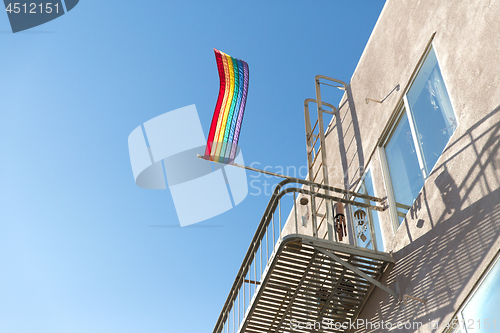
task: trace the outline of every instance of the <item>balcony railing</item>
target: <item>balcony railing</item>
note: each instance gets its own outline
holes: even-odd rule
[[[302,311],[317,311],[314,318],[324,318],[328,313],[337,320],[352,320],[359,312],[359,307],[373,288],[373,283],[395,296],[396,294],[376,281],[392,259],[388,254],[374,250],[357,248],[352,237],[341,242],[331,233],[333,221],[318,224],[317,219],[321,217],[314,206],[319,202],[333,201],[344,204],[352,210],[358,209],[382,211],[386,208],[382,199],[298,179],[288,179],[279,183],[272,195],[259,224],[214,329],[213,333],[230,332],[266,332],[270,330],[279,332],[285,318],[289,318],[294,302],[303,297],[310,297],[303,301],[305,305],[297,305]],[[303,220],[299,199],[307,196],[311,211],[311,220],[307,215]],[[282,286],[270,283],[271,273],[281,267],[280,278],[284,281]],[[255,304],[258,298],[263,324],[253,322],[252,327],[248,326],[250,318],[258,315]],[[286,220],[282,215],[282,203],[284,199],[294,200],[286,206],[294,205]],[[346,262],[334,267],[330,262],[327,269],[323,269],[327,259],[334,263],[339,259]],[[314,278],[306,278],[306,274],[311,271],[312,266],[317,268]],[[341,194],[342,197],[324,194],[325,191]],[[259,289],[269,285],[266,295]],[[298,242],[286,235],[300,236]],[[325,288],[319,287],[307,287],[308,283],[316,286],[325,284]],[[363,202],[349,200],[353,197],[363,199]],[[317,303],[311,305],[310,298],[317,298]],[[325,306],[325,302],[333,302],[329,309]],[[373,228],[368,229],[374,239]],[[328,240],[322,240],[321,234],[325,235]],[[338,296],[346,294],[348,289],[351,294],[344,296]],[[331,244],[335,244],[336,248],[332,249]],[[330,310],[338,306],[337,311]]]

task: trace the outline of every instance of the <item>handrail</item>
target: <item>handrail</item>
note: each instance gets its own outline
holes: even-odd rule
[[[213,331],[215,333],[220,333],[222,330],[234,303],[238,297],[239,291],[245,280],[245,278],[251,267],[253,260],[256,259],[256,254],[267,231],[276,209],[282,197],[289,193],[298,193],[305,194],[325,199],[375,210],[382,211],[386,208],[355,201],[315,192],[301,188],[293,187],[283,189],[283,187],[291,183],[298,183],[304,185],[310,185],[309,181],[298,179],[285,179],[278,184],[274,190],[245,256],[236,277]],[[368,199],[379,199],[374,197],[366,196],[355,193],[360,197],[365,197]],[[322,184],[321,188],[325,188],[339,190]],[[279,230],[279,235],[278,240],[281,239],[281,234],[282,230]],[[268,261],[270,257],[266,258],[266,266]],[[262,255],[262,247],[261,249],[261,257]],[[273,251],[276,249],[273,246]],[[315,184],[317,187],[319,184]]]
[[[317,75],[315,76],[315,80],[319,85],[319,83],[330,86],[332,86],[341,90],[347,90],[348,84],[340,80],[329,77],[322,75]],[[338,86],[335,86],[321,82],[320,81],[320,79],[328,80],[333,82],[338,83],[342,85],[342,87]]]
[[[270,221],[267,218],[270,211],[275,209],[277,205],[277,200],[287,193],[280,194],[279,190],[285,185],[292,182],[291,180],[285,179],[278,184],[275,189],[267,206],[260,223],[251,242],[234,282],[230,293],[227,298],[213,332],[218,333],[222,330],[218,329],[226,319],[224,315],[228,313],[229,306],[234,299],[233,296],[237,290],[241,287],[248,268],[246,263],[251,262],[250,259],[254,254],[253,250],[258,241],[263,238],[258,239],[263,230],[265,230],[264,226],[265,224],[266,229]]]

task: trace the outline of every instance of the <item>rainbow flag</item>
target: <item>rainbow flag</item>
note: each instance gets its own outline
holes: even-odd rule
[[[247,97],[249,78],[249,70],[248,65],[245,61],[234,58],[218,50],[214,49],[220,80],[220,90],[211,125],[205,153],[205,159],[223,163],[229,163],[233,162],[237,152],[237,146]]]

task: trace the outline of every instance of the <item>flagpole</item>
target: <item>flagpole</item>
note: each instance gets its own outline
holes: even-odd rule
[[[267,171],[243,165],[238,164],[233,162],[231,163],[224,163],[212,160],[207,160],[204,156],[197,154],[197,157],[204,160],[214,162],[221,164],[234,166],[237,167],[248,170],[265,174],[273,176],[291,180],[295,181],[299,179],[295,177],[291,177]]]
[[[315,186],[324,190],[329,190],[335,192],[370,200],[372,201],[384,203],[385,202],[383,198],[379,198],[342,189],[326,185],[313,182],[295,177],[291,177],[263,170],[242,165],[235,163],[224,163],[207,159],[204,156],[197,154],[197,157],[206,161],[210,161],[215,162],[221,164],[233,166],[248,170],[286,179],[306,185],[311,186]]]

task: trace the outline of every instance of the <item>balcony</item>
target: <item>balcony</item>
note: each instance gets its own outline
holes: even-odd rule
[[[316,330],[326,332],[343,332],[347,330],[346,323],[355,320],[375,287],[379,287],[399,301],[399,295],[378,281],[393,260],[390,254],[357,246],[352,231],[349,237],[342,237],[344,227],[340,226],[337,214],[334,219],[334,203],[342,203],[350,227],[357,211],[382,211],[386,209],[382,199],[297,179],[288,179],[279,183],[271,197],[215,326],[213,333],[262,332],[308,332]],[[282,207],[287,201],[292,210],[286,219],[282,218]],[[373,228],[367,228],[370,237],[374,238]]]

